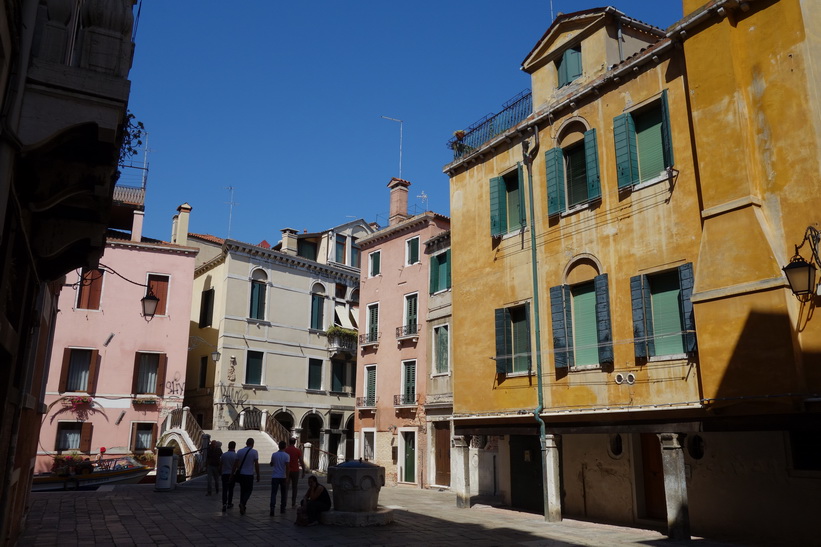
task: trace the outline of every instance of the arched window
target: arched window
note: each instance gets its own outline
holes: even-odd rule
[[[257,269],[252,272],[251,280],[250,307],[249,316],[251,319],[264,320],[265,316],[265,306],[266,296],[267,276],[264,271]]]
[[[325,293],[325,289],[323,285],[319,283],[315,283],[312,288],[311,293],[311,319],[310,328],[313,330],[324,330],[324,315]]]

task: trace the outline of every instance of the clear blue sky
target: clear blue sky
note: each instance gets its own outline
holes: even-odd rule
[[[279,241],[283,227],[317,232],[357,218],[386,224],[388,208],[387,182],[399,173],[400,123],[380,118],[384,116],[403,120],[402,177],[412,182],[409,204],[423,210],[422,192],[428,196],[427,209],[449,215],[448,180],[441,168],[453,158],[445,143],[454,132],[501,108],[502,103],[530,85],[529,76],[518,67],[552,21],[550,0],[416,0],[410,3],[375,0],[292,2],[249,0],[233,3],[184,0],[144,0],[136,38],[130,109],[149,131],[149,171],[144,236],[169,240],[172,215],[184,201],[193,205],[190,232],[229,236],[229,185],[235,189],[230,237],[252,243]],[[681,0],[616,0],[611,4],[635,19],[665,28],[682,17]],[[595,0],[553,0],[553,15],[608,5]]]

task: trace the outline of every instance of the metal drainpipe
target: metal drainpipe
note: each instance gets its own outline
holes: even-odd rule
[[[622,40],[623,42],[622,24],[620,19],[617,19],[617,39],[619,55],[619,61],[620,63],[624,61],[623,49]]]
[[[546,450],[545,424],[540,415],[543,408],[542,363],[540,325],[537,254],[536,249],[535,220],[533,189],[532,162],[539,148],[539,135],[538,126],[534,125],[534,144],[532,150],[528,150],[528,141],[524,138],[522,143],[523,151],[523,159],[527,169],[529,208],[531,223],[530,235],[533,294],[533,311],[535,334],[535,352],[536,356],[538,407],[533,411],[535,418],[539,424],[540,434],[540,450],[542,469],[543,506],[545,521],[549,521],[547,464],[545,460]]]

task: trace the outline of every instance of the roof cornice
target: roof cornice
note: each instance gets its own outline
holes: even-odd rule
[[[382,229],[374,233],[369,236],[358,240],[357,243],[360,249],[374,245],[396,236],[417,230],[436,220],[443,220],[449,223],[450,221],[449,217],[431,211],[427,211],[396,224]]]

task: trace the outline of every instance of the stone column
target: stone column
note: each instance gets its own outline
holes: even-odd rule
[[[546,476],[544,483],[546,490],[546,494],[545,498],[547,505],[545,512],[545,520],[548,522],[562,522],[561,494],[560,467],[559,447],[557,442],[559,439],[559,435],[546,435],[543,454],[544,462],[544,469]]]
[[[673,433],[662,433],[658,435],[661,446],[668,528],[668,537],[673,540],[690,540],[689,512],[684,458],[679,434]]]
[[[463,436],[458,436],[453,438],[451,480],[453,490],[456,494],[456,506],[459,508],[470,508],[471,503],[470,462],[470,442]]]

